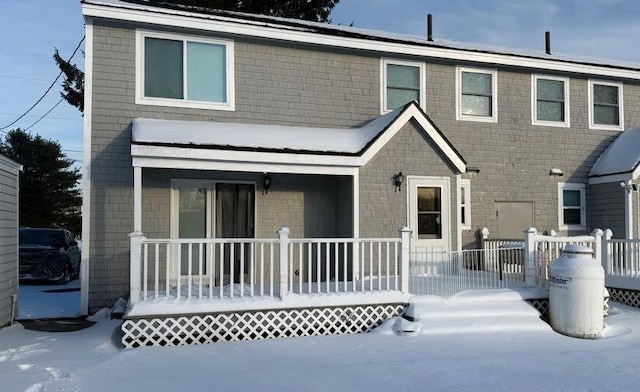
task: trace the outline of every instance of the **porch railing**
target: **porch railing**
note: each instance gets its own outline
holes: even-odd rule
[[[194,298],[225,299],[249,297],[267,297],[282,298],[289,293],[307,294],[386,291],[390,290],[408,292],[409,228],[402,228],[399,238],[371,239],[290,239],[288,227],[278,230],[278,239],[149,239],[138,233],[131,233],[130,303],[165,298]]]
[[[523,246],[517,247],[495,247],[488,252],[483,249],[475,249],[452,252],[436,252],[422,251],[412,252],[410,264],[410,293],[418,295],[436,295],[446,297],[450,297],[457,293],[467,290],[476,290],[525,287],[525,276]]]

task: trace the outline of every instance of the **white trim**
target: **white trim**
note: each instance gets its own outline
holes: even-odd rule
[[[456,168],[461,173],[466,172],[466,164],[449,144],[444,137],[440,134],[415,105],[411,105],[403,114],[394,121],[391,125],[374,143],[362,156],[359,162],[359,166],[363,166],[373,158],[404,125],[408,123],[411,118],[415,119],[435,144]]]
[[[624,131],[624,103],[623,84],[605,81],[589,79],[588,84],[588,102],[589,124],[589,129],[605,130]],[[594,114],[594,85],[612,86],[618,88],[618,103],[619,121],[619,125],[604,125],[595,123]]]
[[[630,180],[625,182],[625,186],[622,190],[625,194],[625,239],[633,239],[633,198],[632,181]]]
[[[182,34],[166,33],[140,29],[136,29],[136,72],[135,95],[135,103],[141,105],[146,105],[176,107],[217,110],[235,111],[235,87],[234,64],[234,41],[219,39],[214,39],[206,37]],[[158,38],[183,42],[183,73],[185,77],[183,81],[184,98],[180,99],[149,97],[144,97],[144,39],[148,37],[151,38]],[[225,46],[226,78],[226,102],[217,102],[199,101],[187,100],[186,82],[186,42],[197,42]]]
[[[487,122],[494,123],[498,123],[498,84],[497,80],[498,76],[497,70],[493,69],[487,69],[472,67],[468,67],[456,66],[456,92],[455,96],[456,108],[456,120],[459,121]],[[462,72],[471,73],[491,74],[492,82],[491,106],[492,116],[480,116],[466,115],[462,113]]]
[[[359,169],[355,169],[353,176],[352,174],[353,186],[353,238],[359,238],[359,231],[360,227],[359,223],[360,217],[360,190],[359,173]]]
[[[570,127],[570,79],[562,77],[550,76],[538,74],[532,74],[531,95],[531,113],[532,125],[558,127]],[[553,121],[537,120],[537,82],[539,79],[557,81],[563,82],[564,88],[564,100],[563,104],[564,108],[564,121]]]
[[[451,180],[449,177],[429,176],[407,176],[407,226],[412,229],[411,238],[411,245],[412,249],[421,249],[426,248],[437,251],[446,250],[451,250],[452,232],[451,189],[450,184]],[[441,187],[441,239],[418,239],[417,218],[414,221],[414,212],[417,211],[417,200],[415,196],[418,187]],[[439,245],[447,249],[433,249],[433,247],[439,247]]]
[[[92,103],[93,59],[93,21],[87,18],[85,29],[85,68],[84,107],[83,124],[84,128],[83,135],[83,163],[82,190],[82,244],[80,278],[81,283],[80,304],[80,311],[82,315],[89,315],[89,285],[90,273],[91,227],[91,163],[92,156],[91,152],[92,138]]]
[[[426,64],[423,62],[405,61],[387,58],[381,58],[380,65],[380,93],[381,99],[380,103],[381,111],[381,115],[394,110],[387,107],[387,65],[395,65],[418,68],[419,72],[419,106],[424,110],[426,110]]]
[[[632,180],[638,177],[638,172],[637,174],[638,169],[632,173],[625,173],[610,175],[595,177],[589,178],[588,183],[590,185],[610,183],[614,182],[618,183],[622,181]]]
[[[134,215],[134,232],[142,233],[142,189],[143,185],[142,176],[142,168],[138,166],[133,167],[134,175],[133,187]]]
[[[458,224],[462,230],[471,230],[471,194],[470,196],[471,188],[471,179],[458,179],[457,204]],[[465,203],[465,224],[462,223],[462,215],[461,211],[462,205],[462,200],[461,196],[462,192],[462,189],[465,189],[465,194],[466,198]]]
[[[558,225],[560,230],[570,231],[573,230],[585,230],[587,225],[586,224],[586,186],[582,183],[568,183],[560,182],[558,185]],[[568,225],[564,223],[564,209],[563,190],[576,190],[580,191],[580,215],[582,224],[580,225],[570,224]]]
[[[494,65],[498,64],[525,68],[568,72],[640,80],[640,70],[633,70],[586,64],[579,64],[549,59],[535,58],[513,54],[501,54],[450,48],[423,46],[407,43],[385,42],[381,40],[333,36],[306,31],[296,31],[291,27],[272,24],[267,22],[241,20],[225,17],[197,14],[167,10],[162,14],[107,5],[99,5],[82,3],[82,13],[87,19],[94,17],[200,30],[295,42],[371,51],[391,55],[401,54],[440,59],[467,61]]]

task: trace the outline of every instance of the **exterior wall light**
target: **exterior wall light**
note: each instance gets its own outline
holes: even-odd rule
[[[268,173],[264,173],[263,178],[263,190],[265,194],[267,194],[269,189],[270,189],[271,183],[271,179]]]
[[[401,190],[401,186],[405,179],[405,177],[402,172],[399,172],[399,173],[393,176],[393,182],[395,189],[395,191],[399,191]]]
[[[551,176],[563,176],[564,174],[561,169],[557,168],[551,168],[549,174]]]

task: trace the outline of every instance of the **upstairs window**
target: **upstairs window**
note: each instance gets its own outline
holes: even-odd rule
[[[589,81],[589,97],[590,103],[589,107],[590,113],[590,128],[600,129],[623,130],[623,119],[622,90],[623,92],[622,84],[596,81]]]
[[[233,42],[227,41],[177,36],[147,32],[138,32],[138,66],[137,103],[142,104],[228,110],[234,110],[233,83]]]
[[[457,67],[457,120],[462,120],[492,122],[497,122],[497,72],[493,70],[487,70]]]
[[[381,113],[388,112],[404,105],[412,101],[416,101],[424,110],[425,90],[424,92],[425,68],[425,63],[419,63],[382,59]]]
[[[559,217],[559,228],[562,230],[584,230],[586,227],[586,209],[585,186],[584,184],[574,183],[558,183]]]
[[[565,78],[549,77],[545,76],[533,75],[533,85],[532,89],[533,95],[533,106],[532,110],[533,116],[533,125],[539,125],[556,126],[569,127],[569,80]]]

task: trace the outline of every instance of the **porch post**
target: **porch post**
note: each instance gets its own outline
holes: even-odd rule
[[[604,232],[600,229],[596,229],[592,232],[592,236],[595,238],[594,255],[595,257],[599,262],[602,266],[603,258],[602,260],[603,238]]]
[[[142,233],[142,168],[138,166],[134,166],[134,185],[133,189],[134,207],[134,233]]]
[[[535,236],[537,232],[536,228],[531,227],[524,231],[525,237],[524,251],[525,271],[525,287],[535,287],[536,281],[536,249]]]
[[[140,232],[134,232],[129,235],[130,237],[130,291],[129,304],[132,305],[140,301],[141,287],[141,266],[142,262],[141,258],[142,250],[142,242],[144,238],[143,234]]]
[[[400,269],[401,275],[401,285],[400,289],[402,293],[409,293],[409,279],[410,245],[410,239],[411,229],[408,227],[404,227],[399,230],[401,239]]]
[[[633,239],[633,202],[632,185],[632,181],[630,180],[625,183],[624,191],[625,189],[625,211],[626,215],[625,224],[625,233],[626,239]]]
[[[611,273],[613,269],[613,262],[611,252],[611,247],[609,242],[613,236],[613,232],[609,229],[604,230],[604,239],[602,249],[602,264],[605,271],[605,277]]]
[[[280,298],[283,299],[288,293],[288,283],[289,269],[288,250],[290,229],[287,227],[282,227],[277,233],[279,236],[279,241],[280,245],[279,250],[279,256],[280,262],[279,267],[280,273],[279,286]]]

